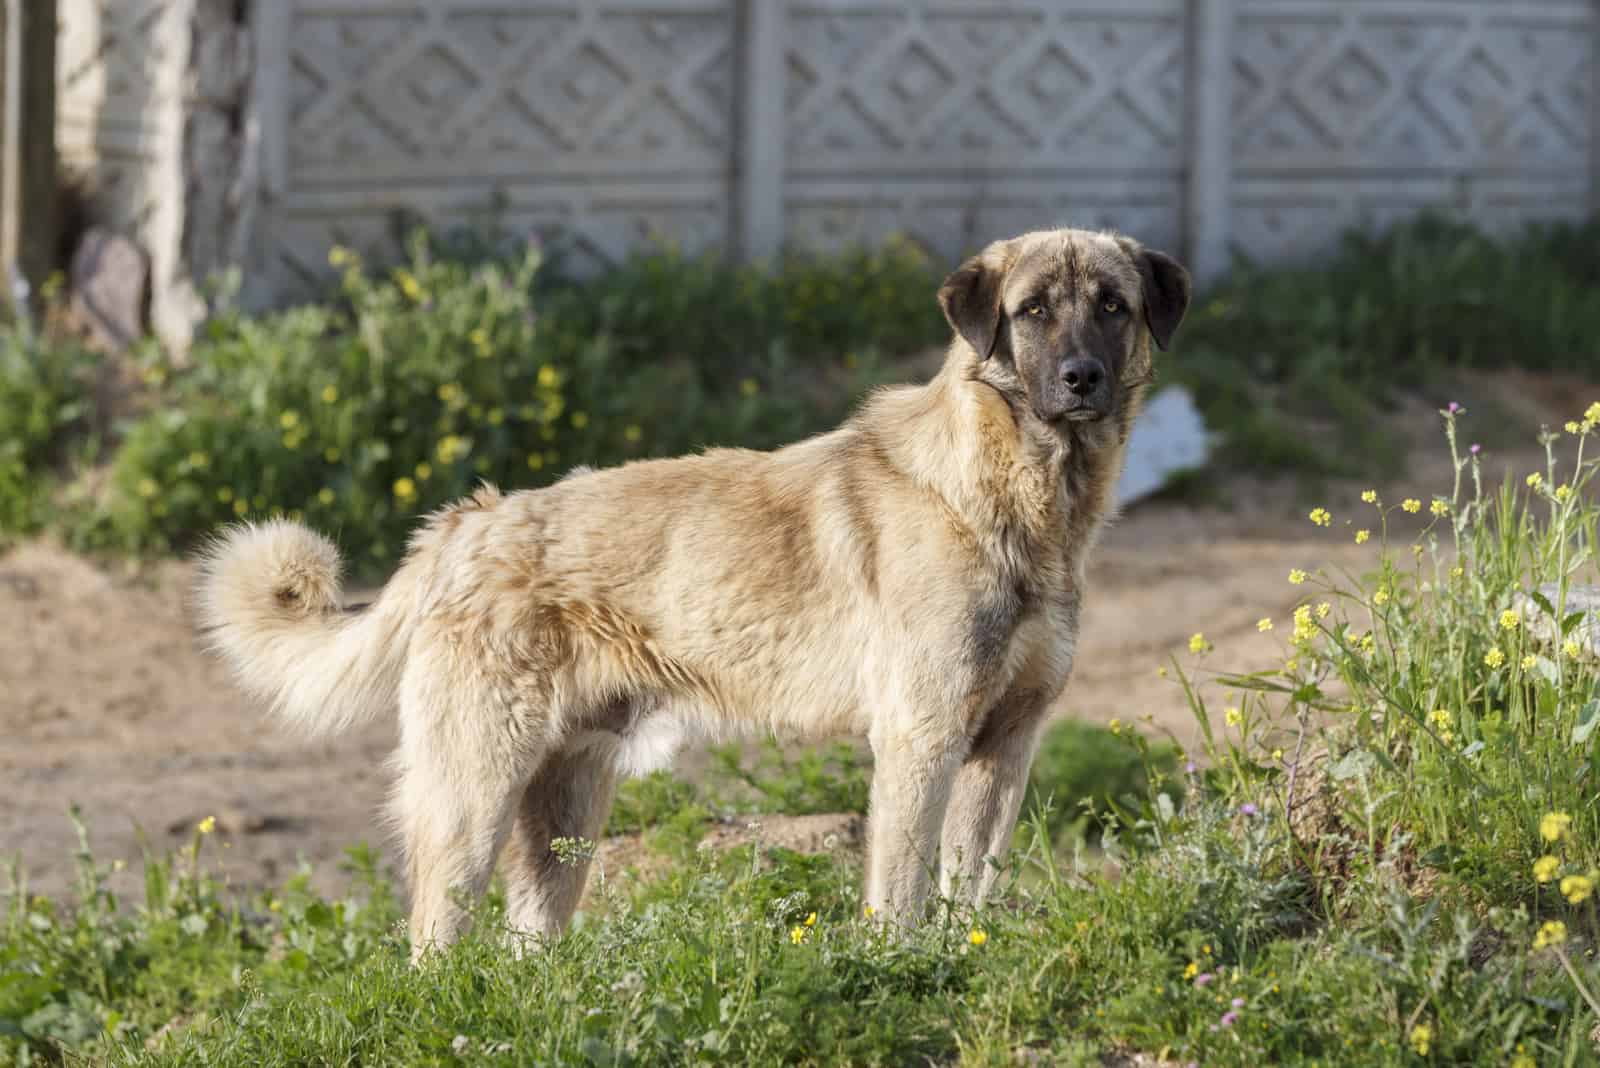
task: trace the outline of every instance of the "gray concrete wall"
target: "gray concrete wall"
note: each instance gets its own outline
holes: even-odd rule
[[[599,265],[656,236],[759,258],[786,246],[827,248],[904,232],[950,260],[994,237],[1055,224],[1114,226],[1187,256],[1204,277],[1221,270],[1235,251],[1265,259],[1312,255],[1348,226],[1382,226],[1430,204],[1455,208],[1497,227],[1535,218],[1575,217],[1600,207],[1596,89],[1600,20],[1591,0],[253,0],[240,124],[250,135],[234,154],[236,251],[259,298],[288,299],[324,270],[329,245],[384,246],[395,208],[443,222],[480,216],[493,201],[505,226],[568,236],[580,261]],[[64,0],[63,131],[83,167],[145,167],[154,177],[129,189],[178,189],[175,198],[128,198],[122,214],[168,245],[179,275],[202,259],[165,212],[193,211],[211,192],[184,172],[182,134],[198,103],[166,88],[169,67],[194,68],[203,0]],[[128,62],[102,47],[107,69],[148,70],[143,85],[100,97],[97,112],[74,81],[98,76],[70,63],[90,11],[115,9],[158,30],[167,17],[191,29],[162,54]],[[141,50],[159,34],[124,33],[116,48]]]

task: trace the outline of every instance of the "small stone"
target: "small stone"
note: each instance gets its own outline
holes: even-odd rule
[[[86,232],[73,256],[70,268],[71,305],[73,314],[87,331],[89,344],[102,351],[115,354],[123,353],[144,334],[144,315],[147,297],[148,265],[144,254],[132,240],[95,226]]]

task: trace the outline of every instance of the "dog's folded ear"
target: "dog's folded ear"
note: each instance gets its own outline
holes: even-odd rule
[[[939,302],[946,318],[952,327],[973,349],[981,360],[987,360],[995,351],[999,341],[1001,321],[1001,286],[1005,270],[991,247],[963,263],[945,279],[938,293]]]
[[[1192,283],[1189,271],[1166,253],[1141,248],[1135,256],[1142,280],[1142,298],[1147,326],[1159,349],[1166,350],[1174,333],[1186,314],[1192,296]]]

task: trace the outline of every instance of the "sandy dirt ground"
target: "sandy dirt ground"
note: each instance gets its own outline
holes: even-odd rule
[[[164,851],[187,843],[198,820],[216,816],[222,869],[236,885],[279,883],[303,860],[316,867],[320,885],[338,885],[337,863],[347,845],[365,838],[393,854],[380,820],[394,726],[386,722],[332,741],[308,743],[287,736],[231,686],[226,672],[202,650],[185,600],[192,570],[178,561],[145,567],[101,566],[40,541],[0,554],[0,856],[20,855],[32,888],[57,892],[70,882],[76,837],[67,812],[76,804],[89,825],[96,857],[134,862],[119,879],[131,890],[141,848]],[[1222,495],[1226,507],[1154,501],[1136,505],[1107,533],[1094,559],[1077,668],[1057,714],[1098,722],[1149,718],[1149,727],[1192,742],[1195,729],[1178,687],[1157,675],[1156,666],[1201,630],[1218,648],[1207,663],[1240,671],[1278,663],[1282,625],[1302,591],[1285,581],[1290,568],[1361,568],[1377,560],[1376,545],[1355,546],[1347,520],[1368,526],[1358,483],[1330,485],[1316,501],[1335,512],[1334,527],[1322,531],[1305,520],[1306,498],[1288,485],[1235,482]],[[1424,430],[1404,480],[1381,488],[1389,500],[1448,491],[1450,470],[1426,405],[1397,416]],[[1566,419],[1599,391],[1540,381],[1509,388],[1530,443],[1539,420]],[[1524,472],[1542,464],[1536,449],[1498,454],[1496,462]],[[1280,620],[1279,634],[1258,634],[1255,622],[1264,615]],[[807,824],[793,828],[806,841],[820,836]]]

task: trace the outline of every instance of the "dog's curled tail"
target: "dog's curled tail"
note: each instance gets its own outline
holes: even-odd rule
[[[307,735],[330,734],[371,718],[394,706],[405,652],[409,616],[403,568],[375,603],[360,612],[347,612],[343,603],[339,552],[328,539],[296,523],[274,519],[265,523],[235,525],[220,533],[202,552],[197,597],[197,617],[212,646],[229,664],[245,689],[268,702],[279,719]]]

